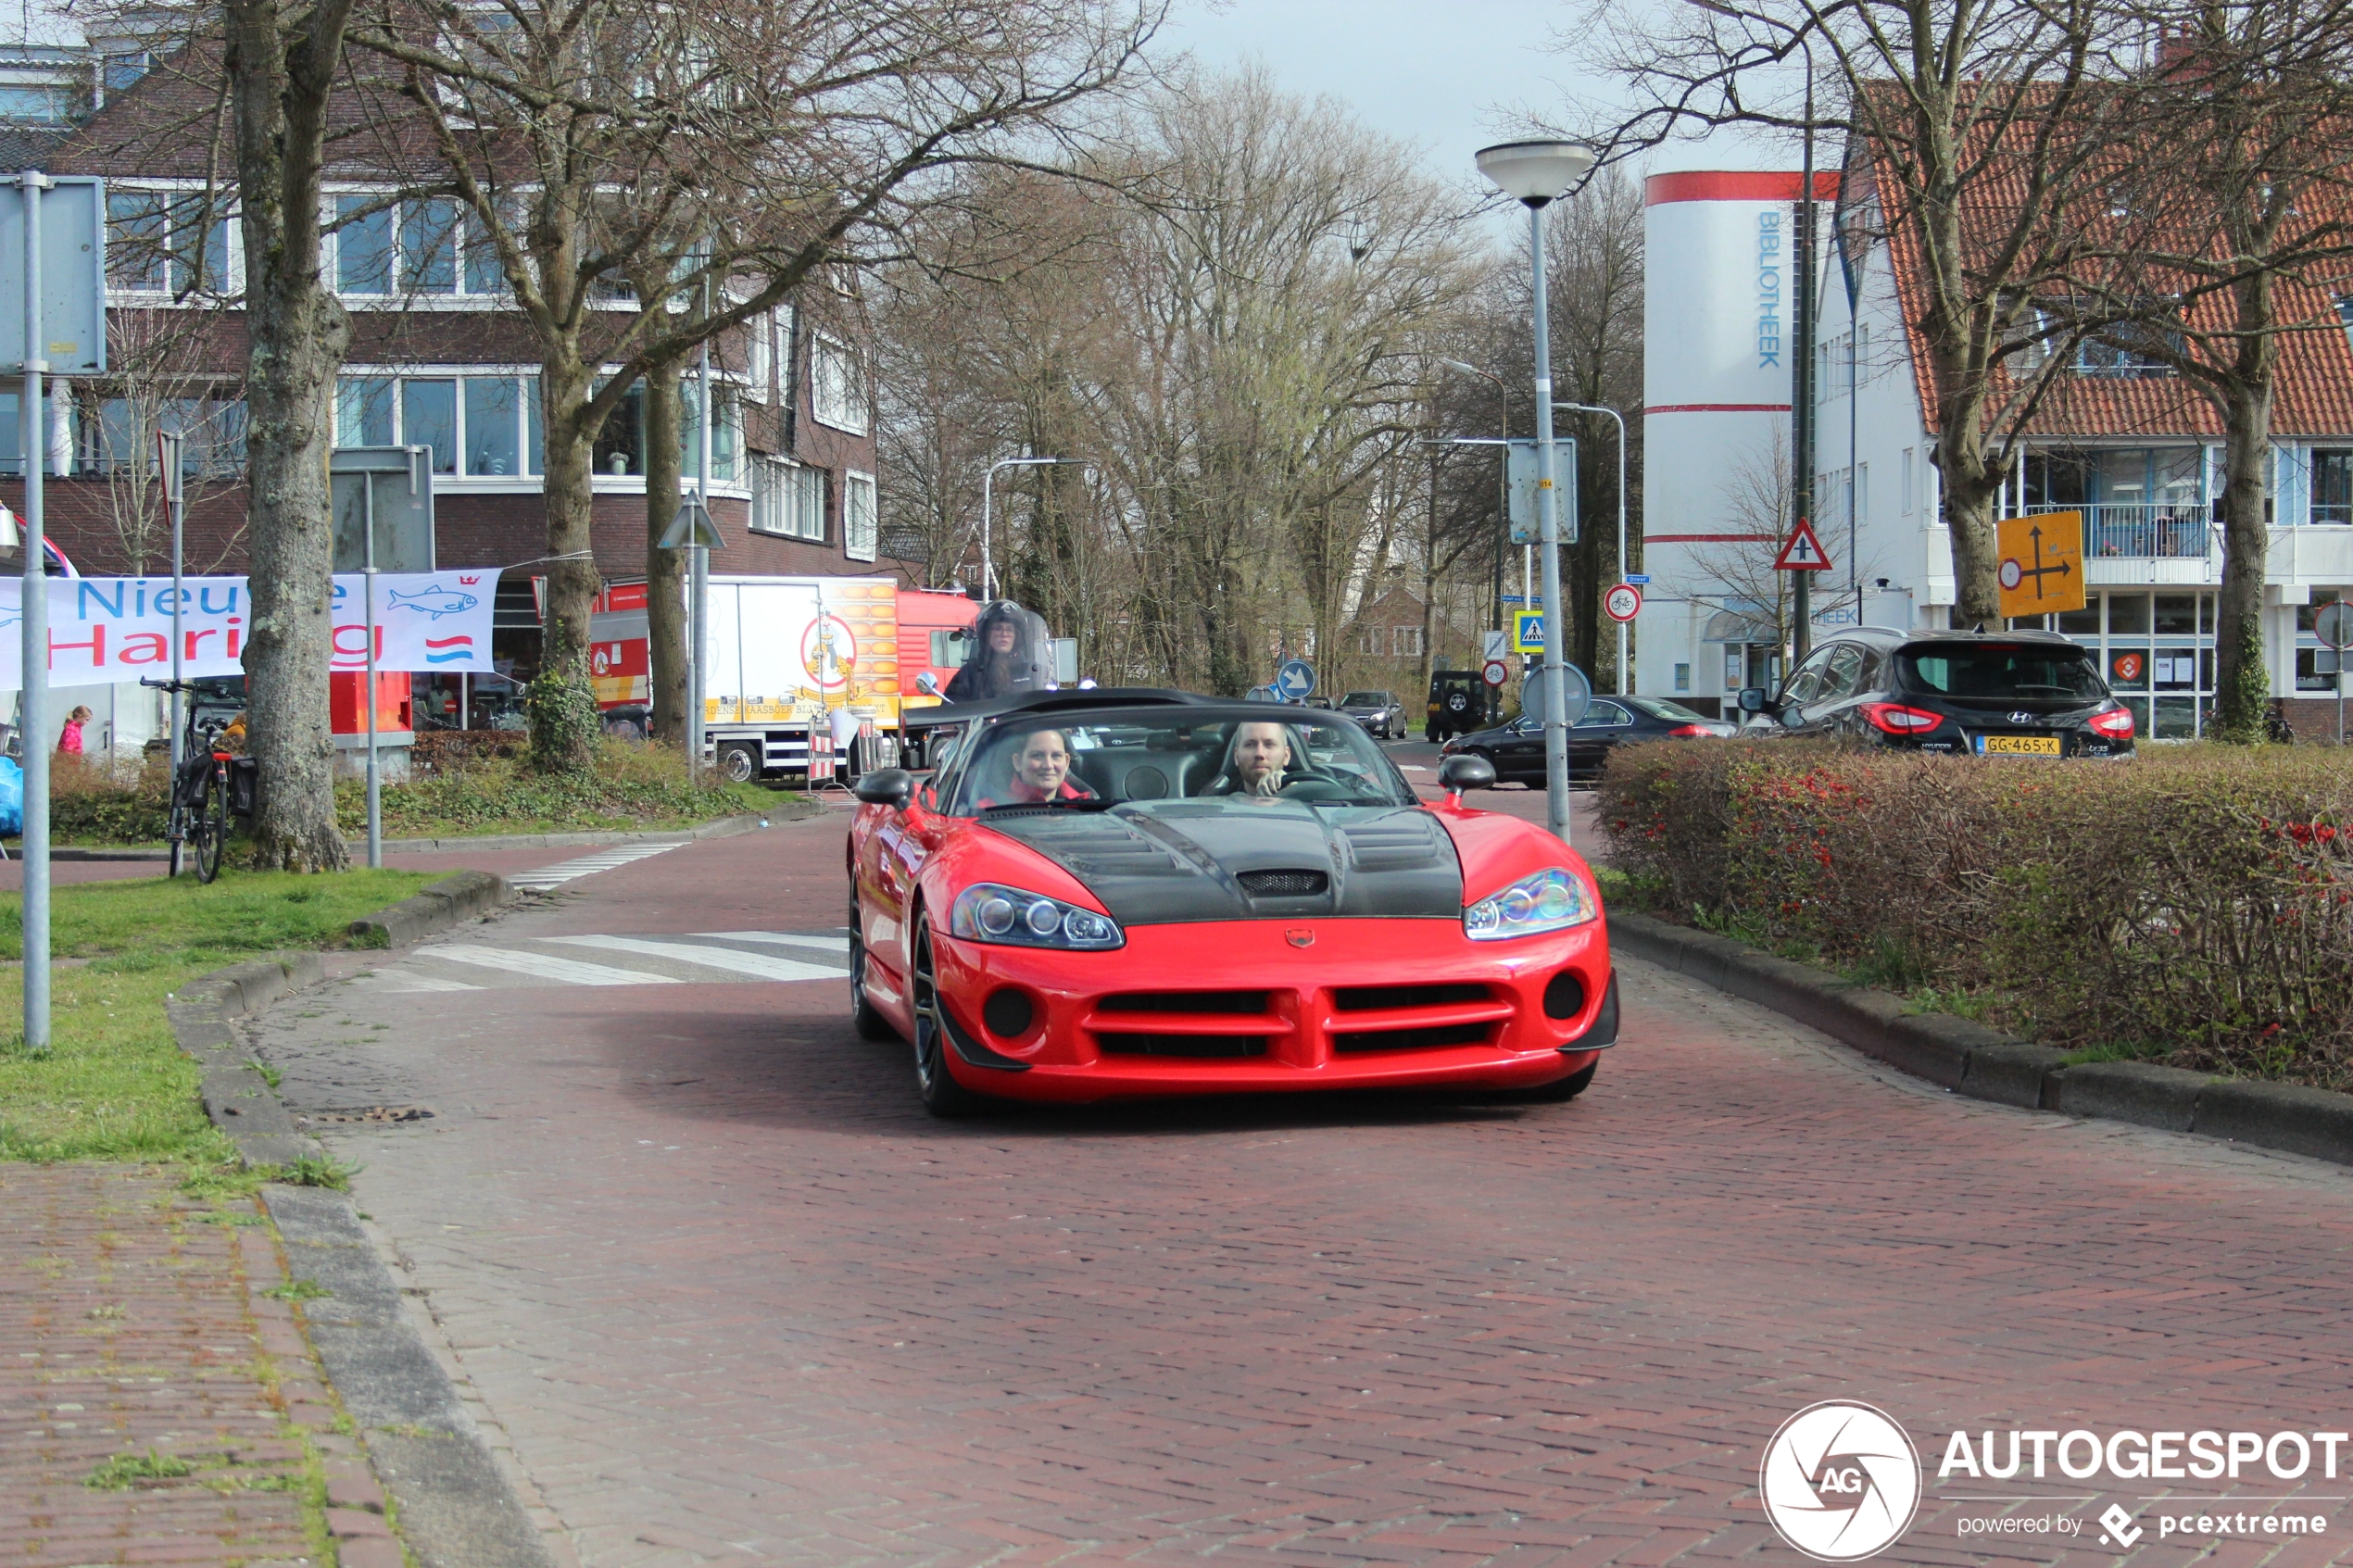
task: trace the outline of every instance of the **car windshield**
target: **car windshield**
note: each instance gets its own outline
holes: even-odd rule
[[[1084,810],[1175,799],[1225,800],[1240,809],[1279,799],[1314,805],[1387,807],[1416,804],[1416,797],[1391,763],[1353,721],[1320,721],[1297,709],[1278,719],[1214,718],[1155,710],[1129,715],[1086,714],[1070,722],[1011,719],[989,727],[957,771],[951,812],[963,816],[1013,807],[1051,805]]]
[[[1343,700],[1342,707],[1376,707],[1386,706],[1390,700],[1387,692],[1365,691],[1351,693]]]
[[[1953,696],[2006,699],[2020,697],[2060,697],[2096,700],[2108,695],[2088,654],[2078,647],[2031,644],[1925,644],[1906,647],[1895,659],[1903,684],[1910,691]]]
[[[1624,699],[1628,704],[1659,720],[1679,722],[1712,722],[1706,717],[1675,703],[1661,698],[1630,696]]]

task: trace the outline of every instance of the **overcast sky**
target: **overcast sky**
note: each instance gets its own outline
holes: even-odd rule
[[[1573,97],[1607,102],[1614,94],[1610,82],[1579,74],[1573,60],[1554,50],[1559,31],[1575,23],[1583,8],[1573,0],[1176,0],[1162,45],[1189,51],[1204,67],[1218,68],[1258,60],[1290,92],[1327,94],[1346,104],[1370,126],[1421,148],[1434,173],[1470,176],[1477,148],[1527,132],[1526,112],[1563,119]],[[1777,167],[1781,161],[1771,150],[1718,138],[1705,144],[1676,143],[1652,158],[1650,169]]]

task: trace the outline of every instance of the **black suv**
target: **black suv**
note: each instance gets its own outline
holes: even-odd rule
[[[1403,707],[1391,693],[1385,691],[1357,691],[1348,693],[1338,705],[1338,710],[1357,721],[1377,737],[1384,739],[1403,738],[1407,728]]]
[[[1778,734],[1839,737],[1906,750],[2007,756],[2120,758],[2134,754],[2134,718],[2102,681],[2092,654],[2057,634],[2040,632],[1907,632],[1865,627],[1837,633],[1816,646],[1771,698],[1762,687],[1741,691],[1739,708],[1778,720]]]
[[[1429,743],[1437,743],[1479,727],[1486,720],[1488,696],[1479,672],[1466,671],[1436,671],[1430,675],[1425,734]]]

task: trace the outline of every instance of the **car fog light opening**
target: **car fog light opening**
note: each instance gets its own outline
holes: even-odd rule
[[[1005,1039],[1015,1039],[1026,1034],[1035,1021],[1036,1010],[1030,996],[1018,988],[1009,986],[997,989],[987,997],[982,1008],[983,1022],[991,1034]]]
[[[1567,870],[1554,868],[1522,878],[1499,892],[1466,908],[1464,912],[1465,934],[1472,940],[1499,940],[1566,929],[1595,919],[1599,906],[1581,882]]]
[[[1586,990],[1579,976],[1572,971],[1564,971],[1554,975],[1547,984],[1542,997],[1543,1011],[1548,1018],[1564,1022],[1574,1019],[1583,1010],[1586,1001]]]
[[[1084,950],[1103,950],[1124,947],[1124,935],[1116,922],[1104,915],[1034,892],[990,884],[975,884],[959,894],[950,909],[950,932],[956,936],[988,943]]]

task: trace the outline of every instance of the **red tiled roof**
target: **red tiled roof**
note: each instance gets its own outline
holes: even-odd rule
[[[2271,427],[2274,436],[2353,435],[2353,343],[2338,323],[2335,299],[2328,289],[2284,276],[2274,285],[2279,320],[2305,325],[2283,335]],[[2032,435],[2088,437],[2135,435],[2220,439],[2223,433],[2220,416],[2192,381],[2176,375],[2130,377],[2061,374],[2024,426]],[[1929,306],[1921,250],[1913,228],[1899,220],[1884,237],[1906,331],[1910,362],[1928,431],[1937,429],[1937,404],[1924,326]],[[1969,185],[1963,214],[1964,232],[1987,253],[2005,236],[2026,189],[2018,166],[1993,164],[1994,172]],[[1850,154],[1841,219],[1887,177],[1894,150],[1878,144],[1868,162]],[[2228,320],[2228,299],[2210,294],[2193,306],[2189,325],[2217,329]],[[1996,402],[2016,387],[2006,364],[1994,371]],[[2012,131],[2022,141],[2032,126],[2022,117]]]

